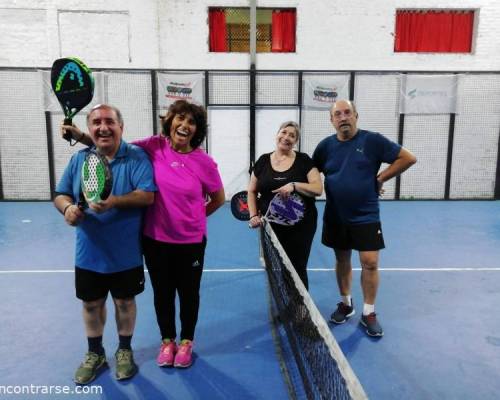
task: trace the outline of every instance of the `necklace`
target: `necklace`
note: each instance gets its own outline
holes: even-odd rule
[[[274,158],[274,162],[278,165],[282,163],[288,159],[289,157],[289,156],[285,154],[285,155],[280,158],[279,159],[276,153],[273,153]]]

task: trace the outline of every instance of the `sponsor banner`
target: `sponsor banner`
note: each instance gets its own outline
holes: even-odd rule
[[[158,87],[158,104],[159,108],[168,108],[168,106],[177,100],[181,99],[198,104],[203,105],[204,101],[203,88],[204,90],[204,77],[202,73],[194,74],[187,74],[157,73]]]
[[[457,95],[456,94],[457,89],[458,75],[404,75],[402,78],[399,112],[407,114],[448,114],[456,112]]]
[[[343,76],[333,77],[325,77],[324,81],[319,82],[316,77],[310,77],[304,76],[304,86],[303,105],[307,107],[326,109],[328,109],[339,99],[349,99],[348,86],[349,78],[347,75]]]

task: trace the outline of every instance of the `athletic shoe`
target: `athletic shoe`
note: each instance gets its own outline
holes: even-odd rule
[[[74,382],[78,384],[87,384],[93,381],[96,377],[99,370],[107,365],[106,360],[105,354],[99,355],[93,352],[87,352],[84,360],[80,365],[77,370],[74,377]]]
[[[331,314],[330,321],[336,324],[342,324],[346,322],[349,318],[355,314],[355,310],[354,309],[352,299],[351,301],[351,306],[346,305],[342,302],[337,303],[337,309]]]
[[[189,367],[192,363],[192,352],[193,342],[189,340],[185,339],[181,341],[181,342],[177,350],[175,357],[174,366],[178,368],[185,368]]]
[[[134,361],[133,354],[132,350],[126,349],[118,349],[115,354],[116,362],[116,379],[121,380],[128,379],[134,376],[137,372],[138,368]]]
[[[177,347],[174,339],[163,339],[156,361],[158,366],[163,367],[167,366],[170,367],[174,365],[174,358],[177,351]]]
[[[368,315],[362,315],[360,322],[365,328],[366,326],[366,331],[367,335],[374,337],[379,337],[383,336],[384,333],[382,328],[378,322],[376,316],[374,312]]]

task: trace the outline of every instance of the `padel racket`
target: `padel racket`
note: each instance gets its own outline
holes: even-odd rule
[[[263,219],[278,224],[292,226],[299,222],[303,219],[305,210],[305,205],[301,195],[292,192],[286,201],[278,194],[276,194],[269,204],[268,209]],[[242,191],[235,194],[231,199],[231,212],[236,219],[243,221],[248,221],[250,218],[247,199],[248,191]]]
[[[248,221],[250,216],[248,208],[248,204],[247,199],[248,191],[241,191],[232,196],[231,201],[231,211],[234,217],[239,220],[244,221]]]
[[[63,110],[65,118],[64,125],[71,125],[73,117],[81,110],[90,103],[93,97],[94,89],[94,81],[91,70],[81,61],[76,58],[62,58],[54,61],[51,71],[51,86]],[[71,133],[67,132],[62,136],[71,143]]]
[[[285,201],[279,193],[274,196],[269,205],[267,212],[263,218],[269,222],[272,222],[277,224],[291,226],[296,224],[303,219],[305,210],[305,205],[301,196],[296,193],[291,193]]]
[[[82,166],[81,175],[81,188],[84,199],[88,203],[96,203],[102,200],[106,200],[111,193],[112,187],[112,174],[106,157],[98,153],[94,150],[89,151]]]

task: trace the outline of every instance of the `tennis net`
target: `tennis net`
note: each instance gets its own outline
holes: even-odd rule
[[[261,231],[261,246],[269,283],[270,293],[271,314],[273,322],[275,340],[279,343],[279,352],[283,370],[292,398],[322,399],[367,399],[366,394],[343,354],[327,325],[298,276],[269,223],[265,223]]]

